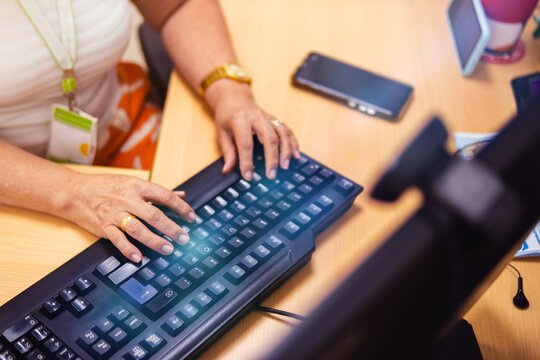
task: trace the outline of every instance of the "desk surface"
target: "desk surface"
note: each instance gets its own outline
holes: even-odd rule
[[[238,55],[244,65],[254,73],[253,89],[260,104],[279,119],[287,122],[296,133],[303,151],[367,187],[350,211],[316,239],[317,248],[310,263],[269,297],[263,304],[307,315],[351,270],[363,261],[419,204],[419,196],[412,191],[395,205],[381,205],[369,199],[368,193],[382,171],[433,113],[440,114],[450,131],[490,132],[498,130],[516,110],[509,81],[514,77],[540,70],[540,43],[531,41],[532,22],[524,33],[528,52],[520,62],[504,66],[481,63],[471,78],[465,78],[460,75],[445,16],[446,1],[411,0],[407,1],[333,0],[222,0]],[[370,117],[323,98],[291,86],[290,77],[305,55],[314,49],[410,84],[414,87],[414,97],[401,122],[394,123]],[[513,273],[506,269],[466,316],[473,325],[485,359],[540,358],[538,335],[540,331],[540,281],[536,275],[540,270],[539,260],[514,261],[525,278],[525,291],[532,305],[527,311],[519,311],[511,303],[517,282]],[[173,75],[152,180],[168,187],[176,186],[216,159],[219,155],[213,123],[207,109],[177,77]],[[268,349],[292,329],[288,321],[253,311],[206,352],[203,359],[251,359]]]
[[[310,263],[265,300],[264,305],[305,314],[315,307],[348,273],[365,259],[419,204],[419,195],[412,190],[395,205],[383,205],[370,200],[367,194],[383,169],[433,113],[441,114],[450,131],[490,132],[496,130],[516,111],[509,82],[516,76],[540,70],[540,48],[530,39],[531,23],[525,32],[528,53],[519,63],[508,65],[480,64],[473,77],[463,78],[459,73],[444,14],[447,1],[412,0],[398,1],[342,0],[338,2],[330,0],[222,0],[240,60],[256,75],[253,88],[259,102],[265,109],[290,125],[296,133],[303,151],[367,187],[366,194],[361,194],[351,210],[317,238],[317,248]],[[96,238],[73,225],[44,215],[0,206],[0,305],[5,302],[91,244]],[[310,50],[316,50],[413,85],[416,90],[411,105],[399,123],[393,123],[373,118],[291,86],[290,75]],[[519,311],[510,304],[517,285],[513,273],[505,270],[465,317],[473,324],[485,359],[540,358],[538,339],[540,332],[540,282],[535,276],[540,270],[539,260],[522,260],[513,262],[524,275],[526,293],[531,303],[529,311]],[[152,180],[168,187],[176,186],[219,157],[213,124],[207,109],[187,87],[173,75]],[[252,311],[204,354],[202,358],[239,359],[254,358],[268,349],[293,328],[287,320]],[[133,172],[144,177],[149,174]]]

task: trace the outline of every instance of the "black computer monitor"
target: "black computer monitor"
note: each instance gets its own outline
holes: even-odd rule
[[[492,142],[481,151],[476,159],[471,161],[447,154],[444,145],[447,135],[442,123],[436,119],[432,120],[379,182],[372,195],[385,200],[395,200],[408,186],[418,186],[424,194],[424,205],[362,264],[289,335],[263,359],[269,360],[296,359],[344,359],[359,358],[370,359],[421,358],[429,354],[433,346],[461,317],[472,304],[479,288],[493,272],[500,271],[504,264],[517,249],[523,236],[530,231],[540,216],[540,99],[537,99],[528,110],[512,119]]]

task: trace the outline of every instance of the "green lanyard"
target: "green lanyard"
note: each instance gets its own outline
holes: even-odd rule
[[[39,7],[34,0],[17,0],[40,36],[58,65],[63,71],[63,75],[61,85],[64,93],[68,99],[68,103],[71,111],[75,105],[75,93],[77,86],[73,71],[74,66],[76,62],[76,37],[74,20],[71,0],[56,0],[62,38],[59,38]]]

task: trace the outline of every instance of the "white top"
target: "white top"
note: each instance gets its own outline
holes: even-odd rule
[[[61,88],[62,71],[16,0],[0,0],[0,140],[8,142],[40,156],[45,156],[48,143],[52,103],[67,104]],[[82,109],[99,118],[99,131],[103,131],[111,122],[116,110],[120,95],[120,90],[116,72],[116,65],[120,60],[129,41],[130,29],[130,6],[128,0],[72,0],[76,30],[77,44],[77,62],[74,69],[78,87],[77,92],[77,101]],[[56,4],[56,0],[35,0],[56,32],[61,37]]]

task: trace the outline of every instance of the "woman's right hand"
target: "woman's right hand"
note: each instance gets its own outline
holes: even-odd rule
[[[143,244],[161,254],[168,255],[174,250],[173,245],[168,241],[149,230],[140,220],[144,221],[180,245],[185,245],[189,240],[189,236],[186,231],[168,217],[153,204],[166,206],[188,222],[193,222],[196,218],[194,211],[183,199],[185,194],[181,192],[174,192],[158,185],[131,176],[115,175],[90,175],[77,173],[66,190],[64,204],[68,204],[64,210],[64,217],[100,237],[108,238],[126,257],[135,262],[139,262],[143,258],[140,250],[128,240],[121,228],[121,223],[123,219],[130,215],[136,216],[125,224],[125,232]]]

